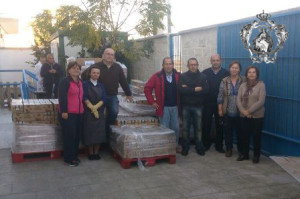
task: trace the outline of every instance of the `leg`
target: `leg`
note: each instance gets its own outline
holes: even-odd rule
[[[202,141],[202,111],[202,107],[194,107],[193,114],[193,119],[194,135],[196,147],[196,150],[199,155],[204,155],[204,149]]]
[[[183,147],[182,154],[186,153],[186,156],[189,150],[190,140],[190,132],[191,120],[190,111],[188,107],[183,107]]]
[[[46,99],[51,99],[52,89],[52,85],[50,84],[45,84],[45,92],[46,94],[45,95]]]
[[[257,119],[253,119],[253,137],[254,153],[254,158],[253,160],[257,159],[257,163],[256,161],[257,164],[260,156],[261,144],[261,133],[263,125],[263,118],[259,118]]]
[[[107,102],[106,109],[107,113],[106,122],[106,133],[108,142],[109,144],[110,127],[110,125],[114,125],[119,111],[119,102],[117,96],[107,96]]]
[[[158,118],[160,119],[159,120],[160,124],[168,128],[170,128],[170,111],[169,107],[164,107],[163,112],[163,116]]]
[[[224,119],[224,134],[226,149],[226,151],[229,151],[233,149],[233,132],[234,118],[229,116],[225,115],[223,119]]]
[[[175,107],[171,107],[170,114],[170,129],[174,130],[176,138],[176,143],[178,147],[179,143],[179,121],[178,110],[177,106],[173,106]]]
[[[224,153],[225,151],[223,149],[223,125],[220,124],[220,120],[221,120],[219,116],[218,111],[217,104],[214,104],[213,107],[212,107],[215,120],[216,133],[215,146],[216,150],[219,152],[220,152]]]
[[[208,149],[210,148],[211,144],[211,127],[213,112],[211,107],[211,103],[206,103],[204,107],[203,114],[203,128],[202,126],[203,131],[202,140],[205,148]]]
[[[243,153],[244,157],[249,158],[249,147],[250,137],[251,127],[251,123],[250,119],[246,118],[243,118],[242,121],[242,125],[243,131],[242,129],[243,143]]]
[[[79,159],[78,158],[79,148],[80,141],[80,138],[82,134],[83,120],[83,114],[76,114],[76,130],[75,139],[74,146],[75,160]]]
[[[237,141],[237,149],[239,153],[242,153],[243,149],[242,148],[242,138],[241,140],[242,136],[241,123],[241,118],[238,116],[237,116],[234,121],[234,128],[236,133]]]

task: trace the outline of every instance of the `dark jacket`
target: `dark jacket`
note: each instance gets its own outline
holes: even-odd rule
[[[164,74],[163,70],[161,70],[152,75],[145,85],[144,88],[144,92],[146,97],[148,101],[151,105],[155,102],[159,105],[158,109],[156,111],[156,115],[160,117],[164,116],[163,115],[163,113],[165,98],[165,87]],[[178,81],[180,73],[179,73],[174,69],[173,68],[173,72],[175,76],[176,85],[178,82]],[[155,100],[152,94],[153,88],[155,91]],[[179,102],[179,96],[177,99],[177,102]]]
[[[124,72],[122,68],[119,64],[115,63],[114,62],[110,68],[109,68],[103,63],[105,62],[100,62],[95,64],[94,64],[90,67],[95,66],[99,68],[100,68],[100,75],[99,82],[103,84],[107,95],[116,95],[118,94],[118,90],[119,84],[120,84],[125,93],[126,96],[131,96],[132,94],[130,90],[129,86],[125,77]]]
[[[185,106],[203,106],[205,93],[206,94],[209,90],[209,88],[206,75],[205,75],[198,70],[195,74],[189,71],[186,72],[181,74],[179,78],[178,85],[178,91],[180,95],[180,100],[182,105]],[[198,86],[202,87],[202,90],[198,92],[195,91],[195,87],[199,87]],[[187,85],[184,88],[183,85]]]
[[[209,87],[206,75],[205,75],[198,70],[196,73],[191,73],[193,72],[188,71],[180,75],[178,83],[178,91],[180,95],[181,104],[184,106],[202,106],[204,102],[204,98],[205,94],[209,91]],[[195,87],[202,87],[202,90],[198,92],[195,91]],[[188,87],[183,87],[183,85],[185,85]]]
[[[51,65],[48,63],[44,63],[42,66],[40,73],[41,77],[43,77],[43,82],[44,86],[55,84],[59,85],[58,84],[59,82],[61,77],[63,76],[63,72],[61,66],[59,64],[55,63],[52,65]],[[56,71],[56,73],[54,74],[50,73],[49,70],[51,69],[55,69]]]

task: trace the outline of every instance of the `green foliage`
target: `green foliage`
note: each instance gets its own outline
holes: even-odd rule
[[[169,10],[166,0],[85,0],[83,4],[86,10],[82,10],[79,6],[61,6],[56,12],[54,17],[49,10],[45,10],[40,14],[36,16],[32,26],[34,31],[35,41],[35,46],[33,46],[34,54],[38,58],[43,50],[47,53],[50,52],[51,35],[58,31],[69,38],[69,45],[82,47],[81,51],[78,53],[80,57],[85,57],[87,53],[94,57],[100,56],[105,48],[112,47],[116,52],[116,58],[123,63],[136,61],[141,55],[148,56],[153,52],[152,47],[153,43],[145,41],[143,45],[139,45],[135,42],[128,41],[128,31],[136,30],[141,36],[149,36],[157,34],[159,29],[164,29],[163,19],[168,14]],[[126,29],[127,31],[121,32]]]

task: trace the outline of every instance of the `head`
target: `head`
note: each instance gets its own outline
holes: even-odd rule
[[[114,62],[115,56],[115,52],[112,48],[109,48],[105,49],[103,53],[102,58],[104,62],[104,63],[108,64],[112,64]]]
[[[80,76],[81,70],[81,66],[76,62],[70,62],[67,67],[67,75],[73,77],[78,78]]]
[[[198,62],[196,58],[190,58],[189,60],[188,58],[187,66],[190,72],[195,73],[198,71],[198,66],[199,66]]]
[[[100,68],[93,66],[89,68],[89,78],[93,80],[98,80],[100,76]]]
[[[52,54],[47,54],[47,62],[50,64],[54,64],[54,58]]]
[[[211,56],[211,61],[210,59],[212,67],[212,68],[216,70],[218,70],[221,66],[221,58],[219,54],[215,54]]]
[[[174,65],[173,60],[169,57],[165,57],[163,60],[162,66],[164,71],[167,73],[171,73],[174,67]]]
[[[239,61],[233,61],[229,66],[230,76],[236,76],[240,74],[241,69],[241,65]]]
[[[46,56],[45,55],[41,55],[40,58],[40,60],[39,60],[41,64],[47,63],[46,62]]]
[[[259,70],[256,66],[250,65],[252,66],[248,66],[246,69],[245,76],[246,76],[248,80],[257,80],[259,77]]]

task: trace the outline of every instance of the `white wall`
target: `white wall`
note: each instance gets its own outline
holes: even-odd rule
[[[0,48],[0,70],[23,69],[24,69],[28,70],[32,72],[34,71],[34,67],[33,67],[29,64],[25,63],[28,61],[32,61],[36,58],[31,54],[33,53],[31,49],[32,48]],[[0,72],[0,82],[6,83],[7,82],[18,82],[22,81],[22,76],[21,72]]]

